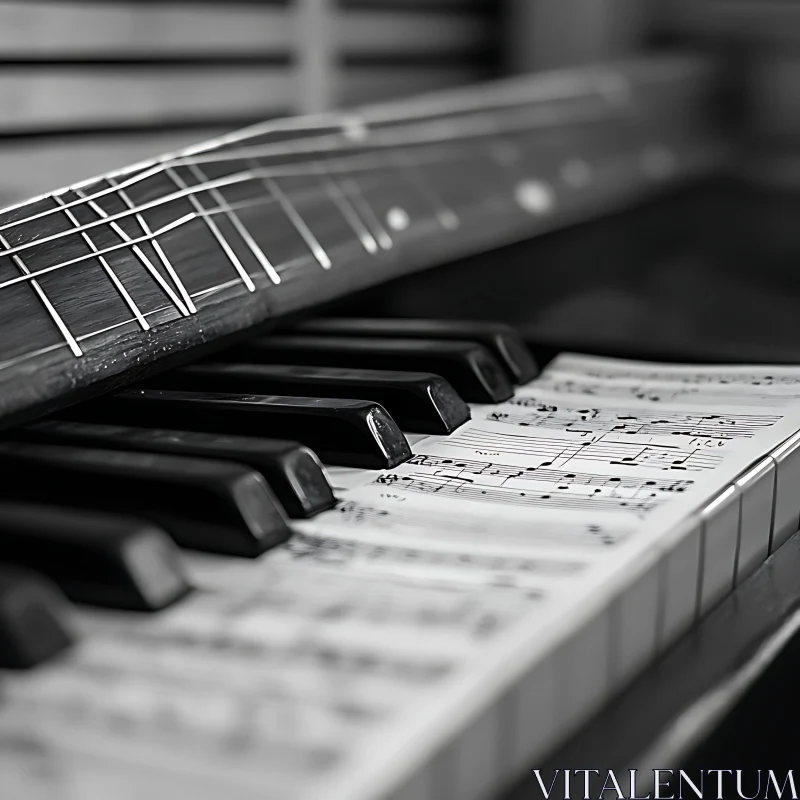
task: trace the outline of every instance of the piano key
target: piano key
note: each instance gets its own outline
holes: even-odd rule
[[[527,383],[537,377],[539,371],[533,356],[514,327],[500,323],[463,320],[442,320],[397,318],[312,318],[292,327],[290,332],[294,334],[322,336],[340,336],[374,338],[390,337],[395,338],[449,340],[477,342],[490,350],[497,360],[505,369],[510,380],[519,384]]]
[[[772,536],[770,544],[770,552],[777,550],[800,526],[800,495],[796,489],[800,484],[800,431],[791,437],[772,453],[771,457],[775,464],[776,474]]]
[[[703,524],[703,546],[701,585],[699,603],[699,614],[703,614],[732,590],[734,585],[741,510],[741,496],[736,486],[729,486],[703,509],[700,514]]]
[[[660,578],[662,566],[659,553],[649,552],[647,566],[643,565],[641,575],[622,592],[615,602],[612,614],[612,624],[613,638],[611,650],[611,679],[612,689],[619,689],[634,678],[656,655],[660,597]]]
[[[70,419],[116,424],[129,424],[134,419],[138,425],[156,428],[171,428],[229,435],[272,436],[295,439],[312,448],[324,461],[344,466],[381,469],[394,467],[411,457],[411,450],[405,437],[389,414],[378,404],[366,401],[242,394],[186,392],[146,389],[122,391],[66,410],[61,413]]]
[[[736,482],[741,494],[741,527],[736,579],[738,583],[748,577],[768,557],[772,518],[775,478],[775,464],[771,458],[767,458],[744,475]]]
[[[302,366],[201,363],[157,376],[146,384],[156,387],[200,391],[239,392],[314,397],[331,397],[372,401],[383,405],[403,430],[429,434],[449,434],[470,418],[469,407],[443,378],[433,374]]]
[[[262,474],[288,514],[295,518],[307,518],[335,506],[336,499],[323,467],[315,453],[300,443],[282,440],[189,431],[139,428],[121,425],[103,425],[90,423],[63,421],[44,421],[10,433],[13,438],[44,443],[63,443],[87,447],[212,458],[233,461],[249,466]]]
[[[0,497],[11,499],[96,509],[140,516],[160,524],[180,546],[223,554],[254,557],[287,540],[291,533],[283,510],[262,476],[248,467],[233,462],[177,456],[3,441],[0,445],[0,468],[4,474],[0,486]]]
[[[27,569],[3,563],[0,567],[0,669],[23,669],[35,666],[57,655],[72,645],[76,638],[67,618],[67,607],[63,597],[54,585],[43,576]]]
[[[658,648],[661,653],[688,630],[694,621],[699,603],[700,574],[702,567],[703,524],[698,516],[692,516],[677,527],[664,544],[664,557],[661,573],[661,586],[662,604],[658,634]]]
[[[182,569],[179,551],[168,535],[149,522],[76,509],[3,502],[0,506],[0,559],[40,571],[57,584],[67,597],[76,602],[137,611],[153,611],[162,609],[185,595],[190,589]]]
[[[252,363],[318,366],[423,372],[440,375],[448,381],[465,401],[476,403],[498,403],[511,398],[513,391],[503,369],[488,349],[478,343],[424,339],[386,339],[376,338],[362,339],[343,337],[302,335],[304,336],[272,336],[245,342],[221,353],[219,360]]]

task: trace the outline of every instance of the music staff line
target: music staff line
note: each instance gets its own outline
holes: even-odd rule
[[[714,453],[703,447],[688,448],[675,446],[604,441],[602,436],[592,441],[576,441],[565,439],[535,439],[528,436],[467,430],[461,433],[455,433],[445,442],[446,446],[480,453],[491,451],[545,459],[540,466],[564,466],[575,460],[585,460],[599,462],[612,466],[652,466],[665,469],[700,471],[714,469],[722,462],[722,456]]]
[[[599,381],[559,380],[546,377],[537,379],[537,388],[544,391],[590,398],[600,396],[608,398],[622,398],[652,402],[684,402],[696,405],[739,405],[756,404],[776,407],[788,402],[800,400],[800,393],[794,394],[769,395],[751,391],[743,391],[751,388],[752,384],[741,384],[743,392],[701,389],[699,384],[684,383],[679,387],[666,383],[656,383],[637,382],[629,386],[615,385],[611,382],[600,385]],[[786,381],[782,385],[787,387],[796,385],[800,391],[800,378],[795,381]],[[713,382],[709,382],[706,386],[713,386]],[[731,389],[737,388],[731,383]]]
[[[781,417],[774,415],[756,415],[677,413],[669,412],[669,417],[644,411],[625,409],[583,409],[563,408],[544,404],[532,398],[514,398],[508,404],[533,409],[531,413],[514,414],[509,412],[493,411],[487,413],[485,418],[489,421],[526,427],[563,430],[569,430],[576,433],[615,432],[648,435],[678,435],[722,439],[751,438],[760,431],[780,421]]]
[[[456,459],[424,454],[413,455],[406,465],[432,468],[437,476],[454,473],[458,476],[469,474],[478,476],[501,478],[503,483],[508,480],[526,480],[551,483],[555,487],[568,485],[630,490],[634,492],[649,492],[682,493],[692,487],[693,481],[684,479],[666,480],[655,480],[625,476],[610,476],[553,469],[541,466],[521,467],[498,463]]]
[[[792,386],[800,385],[800,373],[793,375],[779,375],[768,373],[752,373],[720,372],[718,367],[714,367],[712,372],[705,374],[700,366],[697,372],[688,373],[684,370],[671,370],[667,367],[650,373],[643,371],[627,371],[623,368],[618,369],[610,368],[601,369],[594,367],[576,372],[569,368],[554,367],[543,375],[542,379],[553,381],[557,380],[567,382],[574,380],[617,381],[626,381],[642,383],[676,383],[688,386],[706,386],[716,384],[724,386],[773,386],[777,385]]]
[[[583,494],[534,492],[476,484],[468,478],[433,476],[423,473],[411,473],[407,475],[390,474],[379,476],[374,483],[378,485],[386,485],[401,491],[454,499],[497,504],[507,507],[529,507],[581,512],[611,512],[630,513],[642,519],[665,502],[665,498],[652,497],[645,500],[620,498],[597,494]]]

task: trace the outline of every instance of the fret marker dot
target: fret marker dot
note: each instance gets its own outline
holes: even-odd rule
[[[365,140],[368,136],[369,132],[367,125],[361,118],[355,117],[350,117],[343,120],[341,124],[342,132],[347,139],[360,142]]]
[[[588,185],[592,179],[592,168],[587,162],[581,159],[570,159],[562,165],[561,176],[565,183],[575,188],[582,188]]]
[[[640,165],[643,172],[649,177],[655,179],[666,179],[674,174],[676,167],[676,158],[672,151],[668,148],[661,145],[652,145],[645,148],[642,152],[640,158]]]
[[[455,230],[460,226],[460,221],[456,213],[451,210],[443,210],[438,215],[438,219],[441,225],[447,230]]]
[[[538,215],[549,213],[553,208],[555,201],[553,193],[550,187],[544,182],[532,180],[528,180],[521,183],[516,187],[515,194],[516,201],[520,207],[531,214]]]
[[[397,231],[405,231],[410,225],[410,219],[408,213],[403,209],[399,207],[392,207],[386,214],[387,223],[392,230]]]

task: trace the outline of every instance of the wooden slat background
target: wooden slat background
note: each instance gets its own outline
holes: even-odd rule
[[[318,111],[448,87],[496,76],[500,69],[500,2],[494,0],[129,0],[0,0],[0,203],[16,201],[270,116]]]

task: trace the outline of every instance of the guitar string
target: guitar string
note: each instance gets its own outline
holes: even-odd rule
[[[171,301],[182,316],[188,316],[190,312],[184,304],[161,275],[141,248],[137,245],[132,245],[131,250],[154,280]],[[131,237],[127,233],[117,222],[109,222],[111,228],[123,241],[130,241]],[[108,217],[108,213],[94,201],[88,200],[87,204],[98,216],[104,219]],[[82,196],[82,190],[74,190],[78,196]],[[72,219],[74,216],[71,211],[66,211]]]
[[[4,369],[23,360],[49,351],[55,348],[51,347],[41,349],[17,358],[0,363],[0,369]],[[157,244],[157,237],[172,227],[174,223],[156,231],[151,231],[147,226],[140,214],[136,215],[145,231],[146,235],[152,237],[153,244]],[[98,331],[83,335],[78,339],[82,340],[122,326],[132,321],[130,320],[125,320]],[[269,201],[269,198],[260,197],[252,201],[245,201],[235,204],[238,207],[245,207],[259,205]],[[208,294],[237,283],[233,281],[196,293],[192,297]],[[133,239],[126,234],[126,238],[125,242],[114,248],[108,248],[109,250],[118,249],[125,246],[131,246],[135,247],[137,241],[142,241],[143,236],[138,239]],[[226,205],[226,208],[205,210],[204,214],[223,213],[233,208],[233,205]],[[124,194],[124,190],[120,190],[119,194],[124,200],[129,207],[133,204]],[[368,203],[361,197],[364,204],[363,207],[372,210]],[[353,185],[347,188],[351,194],[353,191]],[[357,184],[350,179],[355,188],[358,189]],[[156,313],[164,309],[160,309],[150,313]],[[108,182],[113,185],[113,179]],[[187,216],[183,221],[189,221]]]
[[[186,156],[168,157],[118,183],[118,188],[127,189],[149,178],[157,177],[170,168],[207,164],[218,164],[228,161],[241,161],[251,158],[267,158],[297,155],[315,155],[314,161],[320,161],[320,151],[337,153],[354,149],[354,143],[339,135],[330,137],[334,146],[326,148],[307,139],[292,145],[263,145],[231,151],[221,151],[208,156]],[[449,125],[446,133],[426,136],[387,138],[385,133],[379,131],[369,138],[369,150],[385,150],[401,147],[452,144],[452,142],[526,131],[532,128],[529,119],[515,120],[513,124],[501,125],[496,118],[481,118],[482,125],[479,130],[472,131],[460,124]],[[267,177],[276,178],[310,174],[311,164],[307,162],[288,166],[261,167],[271,173]],[[50,208],[0,225],[0,232],[58,213],[59,209]],[[97,200],[113,193],[114,189],[108,187],[86,195],[86,199]],[[370,168],[370,159],[360,152],[354,160],[367,162],[366,170]],[[67,206],[80,205],[84,200],[70,201]],[[559,117],[558,122],[577,122]],[[344,171],[349,171],[353,168],[345,163]],[[39,199],[50,199],[53,195],[46,195]],[[378,167],[385,167],[378,157]],[[0,251],[0,256],[9,254]],[[366,156],[375,155],[369,151]]]
[[[281,279],[275,268],[267,256],[258,245],[248,230],[222,193],[217,189],[211,189],[208,194],[216,202],[218,207],[222,208],[224,213],[264,271],[275,285],[280,284]],[[208,178],[199,166],[193,165],[189,168],[199,184],[208,183]]]
[[[164,267],[167,273],[177,288],[183,302],[189,314],[195,314],[197,310],[189,293],[157,239],[152,238],[150,244]],[[116,194],[129,209],[136,211],[134,218],[145,234],[151,235],[152,231],[143,216],[137,211],[134,203],[123,189],[117,189]],[[111,186],[115,186],[115,181],[112,177],[106,180]]]
[[[255,292],[255,285],[228,242],[219,229],[215,221],[209,216],[203,216],[204,222],[237,273],[248,291]],[[180,176],[168,167],[165,173],[180,190],[187,190],[187,185]],[[191,193],[188,198],[197,215],[201,217],[204,208],[195,195]]]
[[[30,282],[35,293],[65,340],[65,344],[69,347],[75,357],[82,357],[82,351],[80,347],[62,318],[49,299],[38,281],[34,277]],[[31,273],[21,257],[13,255],[12,260],[23,275],[30,275]],[[8,243],[4,236],[0,235],[0,242],[4,247],[8,247]]]
[[[143,330],[149,330],[150,326],[136,303],[104,256],[97,254],[99,250],[87,232],[81,232],[81,236],[93,255],[97,255],[97,261],[122,299],[134,316]],[[74,228],[80,228],[80,222],[74,214],[71,209],[64,209],[65,215]],[[57,195],[54,199],[56,203],[62,204],[65,202]]]
[[[0,251],[0,257],[10,256],[30,248],[121,219],[179,200],[216,188],[230,187],[244,182],[266,178],[306,176],[314,173],[310,165],[305,165],[302,169],[287,172],[279,169],[261,167],[257,170],[249,170],[237,172],[208,181],[201,185],[189,186],[147,202],[139,204],[136,208],[109,215],[105,220],[99,220],[82,225],[80,229],[56,233]],[[347,172],[375,170],[376,166],[369,157],[359,156],[345,162],[344,168],[339,161],[329,163],[329,170]],[[22,220],[0,226],[0,231],[48,216],[61,209],[57,207]],[[114,189],[108,188],[91,195],[92,199],[114,193]],[[67,202],[64,207],[70,207],[82,204],[84,200]],[[449,157],[455,159],[458,154],[449,150]],[[174,172],[173,167],[165,167],[165,173]],[[377,160],[377,168],[385,168],[384,164]],[[117,187],[128,188],[128,184],[120,183]],[[427,159],[440,163],[443,159]]]
[[[324,251],[319,245],[315,238],[302,219],[285,196],[281,196],[279,187],[275,184],[273,178],[262,175],[262,170],[258,169],[256,172],[259,179],[269,188],[273,190],[273,195],[277,196],[278,199],[285,212],[306,241],[317,259],[323,267],[329,267],[330,263]],[[368,251],[374,251],[370,246],[370,242],[374,246],[374,241],[364,237],[364,229],[360,229],[355,223],[357,220],[360,226],[361,221],[354,206],[348,205],[347,198],[341,191],[337,193],[332,194],[329,187],[328,192],[335,204],[340,208],[356,234],[361,239],[362,244],[366,242],[365,246]],[[150,231],[143,219],[141,212],[145,207],[138,207],[134,206],[131,200],[126,196],[125,201],[129,211],[135,215],[145,233],[144,239],[152,239],[154,245],[159,245],[156,238],[169,230],[182,224],[188,220],[188,216],[184,216],[170,224],[155,232]],[[201,180],[199,187],[196,191],[208,190],[211,195],[220,207],[214,210],[214,213],[225,213],[232,221],[239,218],[234,214],[232,215],[230,208],[221,193],[215,188],[208,189],[212,182],[208,181],[203,182],[204,175],[195,164],[190,164],[186,161],[194,175]],[[161,277],[159,274],[146,258],[141,250],[135,243],[136,240],[131,239],[114,221],[116,217],[111,219],[102,221],[109,221],[113,229],[119,234],[121,233],[124,240],[124,244],[131,246],[137,256],[147,265],[149,264],[151,275]],[[120,292],[126,299],[134,314],[144,329],[148,325],[133,301],[118,281],[114,281],[114,274],[104,258],[100,257],[99,259]],[[85,241],[89,244],[95,254],[99,255],[98,249],[94,244],[87,233],[83,229],[96,226],[92,224],[84,226],[79,225],[77,220],[71,212],[66,215],[73,223],[76,229],[66,233],[80,232]],[[434,191],[430,191],[426,181],[422,178],[422,180],[415,180],[414,182],[418,189],[431,200],[435,203],[438,199]],[[208,223],[214,224],[210,214],[204,213],[196,198],[190,192],[187,196],[198,213],[194,216],[200,216]],[[2,240],[3,245],[6,249],[5,255],[11,255],[13,260],[21,263],[21,259],[17,251],[26,248],[23,246],[15,249],[10,247],[5,239]],[[102,216],[103,212],[93,200],[93,196],[88,197],[79,195],[80,200],[74,202],[75,206],[82,202],[89,204],[96,212],[99,210]],[[178,309],[187,312],[181,306],[174,293],[170,293],[168,285],[162,279],[161,283],[162,289],[167,290],[168,295]],[[122,197],[125,187],[114,185],[112,181],[108,180],[109,188],[108,192],[114,192],[117,196]],[[159,171],[163,171],[168,173],[172,180],[180,185],[176,179],[176,173],[163,163],[159,165]],[[451,227],[439,209],[437,216],[444,227]],[[245,240],[249,234],[244,227],[233,223]],[[17,227],[25,223],[26,218],[22,218],[10,223],[8,227],[14,226]],[[491,133],[497,133],[499,128],[496,120],[491,120]],[[416,172],[417,167],[412,164],[410,170],[415,179],[423,176]],[[60,196],[53,196],[53,200],[63,207],[65,201]],[[447,220],[454,220],[456,225],[459,219],[454,214],[452,218],[448,215]],[[242,154],[240,152],[231,154],[234,157],[241,158]],[[71,336],[66,332],[65,339],[70,343]],[[37,283],[33,275],[29,278],[33,284]],[[54,209],[44,213],[50,214],[59,209]],[[176,280],[176,285],[180,285],[185,290],[179,280]],[[228,141],[236,141],[236,135],[235,135]],[[332,186],[336,187],[336,184],[329,182],[328,187]],[[460,134],[460,138],[464,138],[463,128]],[[352,186],[352,181],[348,178],[348,183]],[[136,176],[138,180],[142,180],[141,176]],[[337,145],[341,146],[341,142],[336,142]],[[218,162],[220,158],[215,158],[214,160]],[[235,255],[233,255],[232,261],[235,261]],[[266,268],[268,275],[270,269]],[[224,249],[223,241],[220,242]],[[168,259],[164,259],[168,265]],[[66,266],[66,263],[58,266]],[[24,271],[29,273],[26,267]],[[446,214],[447,209],[444,206]],[[265,266],[262,260],[262,266]],[[378,142],[379,145],[384,143]],[[274,189],[278,189],[277,193]],[[25,275],[21,277],[29,277]]]

